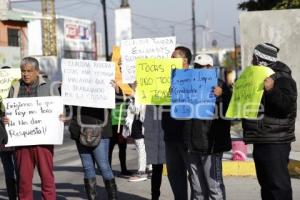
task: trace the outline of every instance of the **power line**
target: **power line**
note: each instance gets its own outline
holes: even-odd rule
[[[56,9],[60,9],[69,8],[77,5],[81,5],[83,3],[78,0],[75,0],[78,2],[74,3],[73,3],[61,6],[62,7],[56,7]]]

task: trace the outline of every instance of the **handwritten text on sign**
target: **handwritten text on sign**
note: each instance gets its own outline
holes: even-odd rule
[[[213,93],[213,89],[217,84],[218,71],[217,67],[212,69],[199,69],[177,70],[172,70],[172,89],[171,93],[172,97],[171,110],[171,116],[174,118],[187,118],[208,119],[212,119],[214,116],[215,104],[216,98]]]
[[[271,68],[260,66],[251,66],[246,68],[235,83],[234,85],[232,97],[228,108],[226,113],[226,117],[231,118],[243,118],[256,119],[258,112],[264,89],[263,81],[275,72]]]
[[[19,68],[14,68],[12,69],[0,69],[0,95],[2,98],[6,98],[8,96],[9,90],[11,86],[13,80],[17,80],[21,78],[21,73]]]
[[[137,75],[137,101],[142,104],[149,105],[170,105],[171,101],[170,89],[171,85],[171,70],[177,68],[182,68],[182,58],[157,59],[153,59],[149,58],[150,59],[137,59],[136,65],[137,67],[136,71]]]
[[[112,85],[111,86],[111,81],[115,79],[115,64],[112,62],[105,62],[86,60],[64,59],[62,61],[62,74],[63,78],[62,91],[62,95],[64,104],[69,105],[83,106],[87,107],[104,108],[115,108],[115,91]]]
[[[63,106],[61,97],[42,97],[20,98],[9,98],[3,100],[6,110],[6,114],[10,121],[6,128],[8,135],[8,144],[5,146],[24,146],[28,145],[51,144],[62,144],[63,140],[63,132],[64,128],[63,123],[59,119],[59,115],[63,113]]]
[[[128,40],[121,40],[121,48],[122,64],[121,66],[123,82],[126,83],[133,83],[136,79],[135,74],[136,76],[135,69],[135,63],[137,58],[170,58],[175,48],[176,42],[176,37],[166,37],[162,38],[148,38]]]

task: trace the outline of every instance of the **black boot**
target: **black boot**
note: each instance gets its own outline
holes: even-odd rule
[[[88,199],[89,200],[96,200],[97,193],[96,192],[96,178],[91,178],[89,179],[84,179],[85,189]]]
[[[117,197],[117,187],[115,181],[115,179],[111,179],[113,180],[105,180],[105,186],[108,196],[108,200],[115,200],[119,199]]]
[[[10,200],[16,200],[17,198],[17,184],[15,179],[11,178],[12,179],[6,179],[6,184],[7,192],[9,199]]]

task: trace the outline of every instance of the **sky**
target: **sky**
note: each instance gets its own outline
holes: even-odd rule
[[[133,38],[158,37],[166,37],[175,34],[177,43],[192,48],[192,0],[128,0],[132,14]],[[197,49],[201,49],[204,45],[207,48],[211,47],[212,40],[216,39],[219,47],[230,48],[234,46],[233,35],[233,27],[236,26],[237,40],[239,44],[239,14],[240,12],[237,8],[238,3],[243,2],[243,0],[195,0],[196,25],[205,25],[211,29],[203,46],[203,29],[199,26],[196,31],[197,45]],[[56,6],[56,14],[96,21],[97,31],[103,33],[104,26],[101,0],[55,0]],[[106,0],[109,44],[110,48],[114,45],[114,28],[115,24],[114,13],[115,9],[120,7],[121,0]],[[40,11],[40,0],[33,0],[22,3],[12,3],[11,6],[15,8]]]

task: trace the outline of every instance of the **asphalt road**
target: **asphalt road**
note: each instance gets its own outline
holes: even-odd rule
[[[57,192],[57,200],[75,200],[86,199],[83,184],[83,174],[80,160],[73,141],[69,139],[69,135],[65,137],[64,145],[58,146],[55,147],[55,173]],[[118,149],[116,145],[113,157],[113,170],[116,175],[116,180],[119,193],[119,199],[130,200],[138,200],[149,199],[151,198],[150,187],[151,187],[149,179],[145,181],[132,183],[126,178],[118,176],[120,169],[118,158]],[[255,200],[260,198],[259,186],[255,177],[225,177],[225,182],[227,197],[228,200]],[[135,170],[137,167],[137,154],[133,145],[129,143],[127,150],[127,165],[130,170]],[[164,176],[161,189],[161,200],[169,200],[174,199],[171,190],[167,177]],[[40,181],[37,172],[34,177],[34,182],[33,186],[34,192],[34,199],[39,200],[41,199],[40,192]],[[99,199],[104,200],[106,199],[106,193],[101,175],[97,176]],[[6,194],[4,176],[2,168],[0,170],[0,200],[7,199]],[[294,177],[292,180],[294,195],[294,199],[300,199],[300,179]]]

